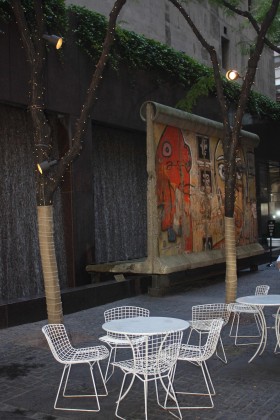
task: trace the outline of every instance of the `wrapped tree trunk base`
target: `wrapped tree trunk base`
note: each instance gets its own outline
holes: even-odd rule
[[[226,277],[225,281],[226,285],[226,294],[225,299],[226,303],[235,302],[236,298],[237,290],[237,272],[236,249],[236,241],[235,222],[233,217],[225,217],[225,241],[226,263]]]
[[[37,206],[38,220],[39,240],[44,283],[46,300],[48,319],[49,323],[63,323],[63,314],[61,298],[56,257],[55,252],[54,237],[53,214],[53,205],[48,206]]]

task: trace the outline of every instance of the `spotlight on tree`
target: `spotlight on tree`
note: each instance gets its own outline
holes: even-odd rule
[[[242,75],[241,77],[237,70],[231,69],[226,72],[226,78],[230,81],[234,81],[238,79],[238,78],[242,78]]]
[[[56,164],[57,162],[57,160],[52,160],[54,161],[44,161],[40,163],[37,163],[37,167],[40,173],[42,174],[50,169],[50,167]]]
[[[52,35],[44,34],[43,37],[49,44],[54,45],[56,49],[60,49],[62,45],[63,41],[63,38],[55,35]]]

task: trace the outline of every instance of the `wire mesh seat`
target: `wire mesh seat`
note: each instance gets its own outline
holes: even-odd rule
[[[222,328],[224,323],[224,319],[215,319],[210,321],[209,328],[207,335],[207,339],[205,344],[197,346],[197,345],[182,344],[180,350],[178,358],[178,362],[183,361],[191,362],[191,363],[196,364],[201,368],[204,380],[206,385],[207,393],[203,393],[179,391],[177,390],[177,386],[175,386],[176,391],[176,395],[203,396],[208,396],[210,401],[210,405],[198,405],[194,406],[190,405],[184,405],[180,401],[178,401],[180,409],[195,409],[210,408],[214,407],[214,403],[212,398],[215,394],[215,391],[211,377],[206,363],[216,350]],[[175,377],[175,369],[173,374]],[[171,407],[166,406],[167,409]]]
[[[158,385],[161,385],[165,395],[167,395],[171,398],[175,405],[172,410],[178,410],[178,415],[172,412],[172,415],[180,419],[182,418],[172,383],[173,373],[179,353],[183,334],[182,331],[159,334],[155,334],[147,336],[136,337],[126,336],[126,339],[129,343],[132,350],[133,358],[117,362],[113,362],[113,365],[120,368],[124,374],[115,413],[116,417],[123,419],[119,414],[119,410],[120,402],[126,397],[133,385],[135,378],[137,378],[144,384],[144,397],[145,419],[148,419],[147,401],[148,395],[148,385],[152,380],[155,384],[157,402],[160,407],[166,408],[164,404],[160,402]],[[126,381],[128,375],[132,376],[128,385],[125,390]]]
[[[261,322],[259,316],[259,310],[263,310],[263,306],[259,306],[258,310],[256,307],[246,304],[234,303],[230,305],[230,310],[234,315],[232,321],[230,330],[229,335],[230,337],[234,337],[234,344],[237,346],[246,345],[259,344],[259,342],[238,342],[238,337],[239,339],[248,338],[252,338],[261,337]],[[258,333],[254,335],[242,335],[238,334],[239,330],[240,322],[240,316],[243,314],[253,315],[254,317]],[[258,285],[255,290],[255,295],[267,295],[271,286],[265,285]],[[233,333],[235,321],[236,321],[235,333]]]
[[[114,371],[114,366],[111,361],[115,362],[117,349],[124,348],[129,348],[130,344],[127,340],[123,334],[113,333],[108,332],[105,336],[100,337],[99,340],[105,343],[110,347],[110,351],[105,374],[105,383],[109,380],[112,375]],[[104,312],[104,318],[106,323],[112,320],[129,318],[140,317],[146,317],[150,316],[150,311],[144,308],[135,306],[122,306],[109,309]],[[112,370],[109,376],[108,376],[110,364],[112,366]]]
[[[212,324],[213,319],[223,319],[223,327],[228,323],[230,315],[230,309],[229,304],[223,303],[214,303],[211,304],[196,305],[192,307],[192,319],[193,320],[189,321],[191,330],[189,335],[188,344],[193,331],[196,331],[199,335],[199,343],[201,346],[201,334],[209,331]],[[222,356],[220,356],[216,350],[217,357],[225,363],[227,363],[227,359],[225,353],[222,339],[220,334],[219,340],[222,352]]]
[[[62,324],[48,324],[43,327],[42,330],[46,338],[51,351],[55,359],[64,366],[54,405],[55,409],[71,411],[89,411],[91,412],[100,411],[99,396],[104,396],[108,395],[107,389],[100,365],[100,361],[101,361],[109,357],[109,351],[104,345],[89,347],[77,348],[73,347],[70,341],[64,325]],[[66,391],[72,365],[83,364],[88,363],[90,370],[91,378],[94,390],[94,394],[71,395],[66,393]],[[95,397],[97,408],[95,409],[69,408],[58,407],[57,402],[64,379],[66,373],[66,378],[64,383],[62,397]],[[97,365],[101,378],[104,389],[104,393],[98,395],[93,370],[95,364]]]

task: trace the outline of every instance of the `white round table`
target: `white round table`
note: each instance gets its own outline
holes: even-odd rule
[[[101,326],[105,331],[113,333],[132,335],[145,335],[162,334],[170,332],[183,331],[189,327],[189,322],[181,319],[166,317],[156,317],[153,316],[149,317],[140,317],[126,318],[114,320],[105,323]]]
[[[146,343],[146,354],[148,359],[148,345],[149,337],[153,335],[179,332],[189,328],[189,322],[181,319],[166,317],[158,317],[150,316],[148,317],[138,317],[118,319],[109,321],[103,324],[101,328],[110,333],[123,334],[126,338],[134,336],[140,336],[144,338],[143,342]],[[127,387],[125,395],[129,392],[134,382],[135,374],[133,374],[130,383]],[[167,393],[170,394],[170,387],[166,388],[161,378],[161,375],[157,378],[160,379]]]
[[[280,294],[269,294],[267,295],[256,295],[241,297],[235,300],[237,303],[246,304],[253,306],[257,309],[260,317],[262,334],[261,336],[260,343],[255,353],[249,361],[249,364],[258,354],[261,355],[266,347],[267,339],[267,329],[266,320],[263,311],[262,307],[276,306],[278,308],[275,319],[275,325],[276,339],[278,344],[280,344],[280,340],[279,327],[280,317],[279,313],[280,309]]]

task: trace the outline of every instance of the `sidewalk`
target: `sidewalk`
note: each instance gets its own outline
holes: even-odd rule
[[[108,383],[109,396],[100,398],[101,411],[97,413],[73,412],[54,410],[53,406],[63,367],[55,361],[40,330],[47,320],[0,330],[0,420],[30,419],[43,420],[87,420],[91,419],[104,420],[114,419],[115,403],[120,389],[122,374],[118,369]],[[217,394],[214,398],[215,407],[211,409],[182,411],[183,419],[248,419],[252,420],[265,419],[280,419],[280,356],[273,353],[275,342],[275,333],[273,329],[268,330],[268,342],[265,352],[249,364],[248,361],[254,352],[256,346],[247,346],[237,347],[233,345],[233,339],[228,337],[229,325],[223,331],[223,340],[228,361],[227,366],[214,356],[209,361],[208,365]],[[160,298],[141,295],[65,316],[64,322],[75,346],[83,346],[100,344],[98,337],[104,334],[102,327],[104,310],[114,306],[127,305],[136,305],[148,308],[153,316],[167,316],[181,318],[187,320],[191,318],[191,306],[198,304],[224,302],[224,282],[213,282],[209,285],[195,288]],[[257,284],[270,284],[270,294],[280,294],[280,274],[276,268],[262,265],[257,272],[243,271],[239,273],[237,296],[253,295]],[[123,402],[121,414],[127,419],[139,420],[144,419],[143,392],[142,385],[135,381],[136,392],[131,392]],[[201,370],[191,364],[182,362],[177,369],[177,383],[193,391],[196,384],[203,386]],[[150,420],[159,420],[172,419],[171,414],[161,409],[156,403],[152,382],[149,389],[148,414]],[[79,386],[86,386],[89,379],[87,366],[83,366],[79,381]],[[274,319],[271,315],[276,312],[274,307],[265,309],[268,325],[272,326]],[[84,400],[77,403],[83,404]]]

